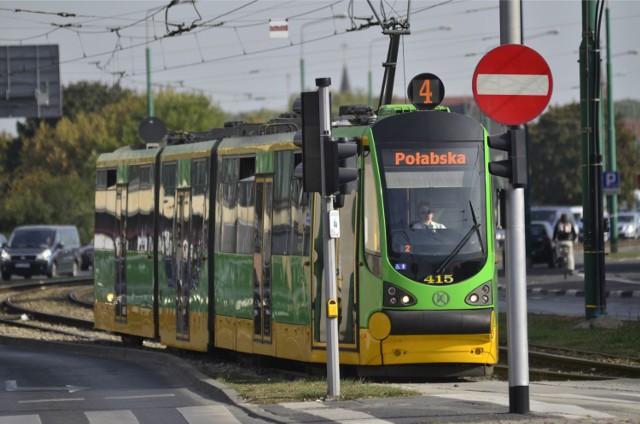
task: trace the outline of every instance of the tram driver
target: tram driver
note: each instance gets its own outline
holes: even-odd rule
[[[418,207],[418,214],[420,221],[415,223],[410,227],[413,229],[433,229],[431,230],[440,229],[446,229],[445,225],[444,225],[433,220],[433,211],[430,207],[428,203],[421,202]]]

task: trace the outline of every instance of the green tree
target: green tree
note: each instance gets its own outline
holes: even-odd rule
[[[634,144],[634,138],[633,134],[629,129],[625,128],[625,121],[622,113],[617,113],[615,118],[616,152],[616,166],[620,176],[620,193],[618,197],[618,202],[626,202],[630,207],[634,204],[633,197],[633,190],[637,188],[637,176],[640,171],[640,151]],[[607,155],[609,154],[607,149]]]
[[[536,123],[529,125],[528,140],[529,145],[528,154],[530,175],[529,186],[532,204],[582,204],[582,147],[580,109],[578,103],[568,105],[551,107]],[[632,193],[636,183],[636,175],[640,166],[640,152],[634,146],[632,133],[624,127],[624,118],[619,112],[615,119],[617,168],[621,176],[621,194],[619,198],[632,204]],[[605,159],[602,164],[606,166]],[[603,152],[603,158],[607,153]]]
[[[129,91],[123,91],[113,98],[118,100],[104,105],[89,104],[87,112],[78,110],[80,103],[73,106],[74,112],[56,121],[54,125],[41,120],[36,127],[31,128],[32,135],[22,134],[18,139],[19,143],[4,136],[0,137],[0,161],[3,165],[0,171],[0,190],[6,188],[0,200],[0,229],[9,229],[21,224],[76,224],[84,242],[93,236],[95,169],[95,163],[99,154],[112,151],[124,145],[133,145],[143,143],[138,134],[139,124],[146,115],[146,97]],[[167,90],[156,94],[156,115],[163,120],[169,130],[199,131],[222,125],[225,117],[223,112],[218,106],[212,106],[206,97],[198,94],[180,93]],[[101,87],[87,84],[87,95],[94,93]],[[11,155],[16,156],[8,173],[6,165]],[[73,96],[82,98],[81,90]]]
[[[566,106],[553,106],[535,123],[528,126],[528,158],[530,174],[529,184],[531,204],[582,204],[582,198],[582,159],[580,121],[580,112],[579,105],[574,103]]]

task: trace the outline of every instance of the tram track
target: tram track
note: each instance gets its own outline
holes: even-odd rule
[[[20,337],[29,337],[41,339],[50,339],[57,335],[61,336],[66,340],[95,341],[116,341],[117,337],[93,330],[93,312],[85,307],[80,307],[72,295],[78,291],[78,287],[83,287],[87,291],[91,286],[92,278],[72,278],[70,279],[44,280],[27,280],[5,285],[0,288],[0,303],[2,307],[0,314],[0,323],[8,327],[21,329],[13,332]]]
[[[91,279],[77,279],[27,283],[2,287],[0,293],[4,313],[0,314],[0,323],[36,331],[48,332],[70,337],[77,337],[79,342],[111,341],[120,344],[120,338],[105,332],[93,329],[93,311],[88,308],[91,304],[90,288]],[[640,378],[640,360],[631,358],[536,345],[529,345],[530,379],[535,381],[542,380],[588,380],[626,378]],[[508,368],[505,362],[495,365],[495,374],[500,378],[507,378]],[[500,347],[500,355],[504,362],[508,356],[507,347]]]

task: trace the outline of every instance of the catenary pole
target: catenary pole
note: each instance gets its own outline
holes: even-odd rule
[[[596,7],[597,2],[593,0],[582,0],[582,39],[580,47],[580,89],[582,160],[584,226],[583,227],[584,241],[585,307],[585,319],[592,319],[606,314],[604,258],[604,245],[602,187],[602,170],[603,162],[599,140],[599,131],[597,121],[601,104],[600,100],[599,61],[599,46],[597,46]]]
[[[608,130],[608,146],[607,167],[609,171],[615,172],[617,168],[615,117],[612,82],[611,44],[612,44],[610,26],[609,2],[608,0],[605,12],[606,26],[606,36],[607,42],[606,46],[607,68],[607,86]],[[618,204],[618,199],[617,194],[612,194],[608,196],[608,203],[610,214],[610,248],[612,253],[618,252],[618,230],[617,226]]]
[[[509,387],[509,412],[522,414],[530,412],[529,401],[529,379],[526,280],[526,251],[524,217],[524,188],[508,184],[506,190],[507,223],[506,228],[505,247],[507,251],[505,269],[507,280],[507,316],[508,338]],[[522,44],[521,23],[521,0],[501,0],[499,4],[500,18],[500,31],[501,45],[510,44]],[[521,129],[521,125],[509,127],[514,130]]]

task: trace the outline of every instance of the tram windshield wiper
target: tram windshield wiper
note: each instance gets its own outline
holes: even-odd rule
[[[471,237],[475,231],[476,233],[481,225],[477,221],[476,215],[471,201],[469,201],[470,208],[474,224],[470,229],[455,247],[452,251],[445,259],[435,272],[436,275],[444,271],[444,270],[458,254]],[[478,231],[478,238],[479,236],[480,241],[482,239]],[[481,248],[484,250],[481,242]]]

